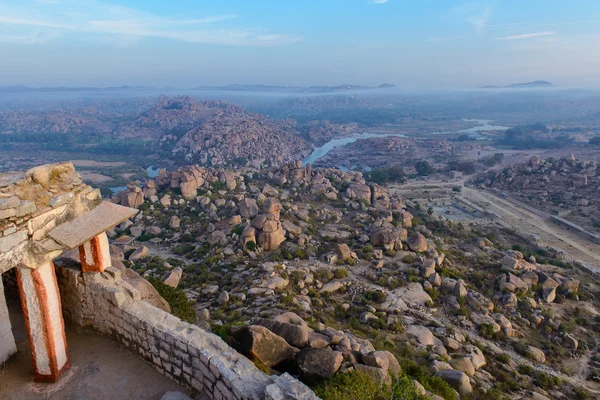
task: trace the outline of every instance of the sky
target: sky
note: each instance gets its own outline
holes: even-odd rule
[[[257,84],[300,86],[351,84],[373,85],[392,83],[402,87],[442,88],[499,85],[543,79],[558,85],[579,87],[600,86],[600,0],[221,0],[124,0],[118,1],[80,0],[0,0],[0,85],[57,86],[108,86],[135,85],[190,88],[200,85]]]

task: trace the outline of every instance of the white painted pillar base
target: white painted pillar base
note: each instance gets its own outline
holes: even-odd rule
[[[69,363],[60,296],[53,263],[49,261],[41,265],[36,270],[24,267],[18,267],[16,273],[24,316],[32,354],[36,381],[41,382],[56,382],[62,373],[69,368]]]
[[[0,279],[0,366],[17,352],[8,311],[1,276]]]
[[[79,251],[82,268],[82,272],[86,273],[93,272],[104,272],[105,269],[111,266],[110,251],[108,238],[105,232],[104,232],[79,246]]]

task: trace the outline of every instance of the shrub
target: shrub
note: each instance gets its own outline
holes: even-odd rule
[[[150,278],[148,280],[154,287],[162,297],[166,300],[170,307],[172,314],[184,321],[191,323],[196,323],[196,315],[192,306],[182,290],[166,285],[158,279]]]
[[[345,268],[337,268],[334,272],[334,278],[337,279],[342,279],[347,277],[348,275],[348,270]]]
[[[364,293],[363,297],[368,301],[371,301],[377,303],[381,303],[385,300],[387,296],[386,295],[383,291],[379,290],[368,290]]]
[[[417,400],[421,398],[417,392],[412,380],[405,376],[393,378],[392,385],[388,387],[386,386],[381,387],[371,379],[365,372],[353,371],[349,373],[338,373],[331,379],[319,383],[312,388],[317,395],[324,400]]]
[[[408,264],[412,264],[416,262],[416,257],[412,254],[407,254],[407,255],[403,257],[402,262]]]

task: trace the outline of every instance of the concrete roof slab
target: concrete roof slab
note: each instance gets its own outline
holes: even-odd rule
[[[96,236],[108,230],[135,215],[139,210],[118,205],[105,201],[96,208],[81,215],[69,222],[62,224],[48,233],[48,236],[69,249],[73,249]]]

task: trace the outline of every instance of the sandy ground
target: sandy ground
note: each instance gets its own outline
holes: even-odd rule
[[[107,399],[148,400],[159,400],[167,391],[178,391],[190,395],[189,391],[162,375],[119,343],[92,333],[79,333],[67,328],[66,334],[71,366],[56,384],[40,384],[33,381],[34,376],[31,355],[18,300],[9,300],[10,316],[18,349],[18,353],[10,359],[0,371],[0,400],[103,400]]]
[[[499,215],[502,221],[520,233],[526,235],[537,235],[540,239],[540,244],[559,248],[565,251],[571,258],[580,260],[600,271],[600,246],[550,221],[550,216],[540,211],[534,212],[511,200],[502,198],[490,192],[463,186],[460,196],[487,210]],[[390,190],[399,192],[425,190],[426,187],[451,187],[463,185],[466,179],[459,181],[413,181],[407,184],[398,186],[391,186]],[[431,197],[431,193],[426,197]]]
[[[87,181],[95,183],[102,183],[107,182],[113,180],[111,177],[94,172],[88,171],[80,171],[79,173],[84,180]]]
[[[104,162],[92,160],[73,160],[69,161],[71,162],[77,167],[109,167],[122,166],[127,164],[124,162]]]

